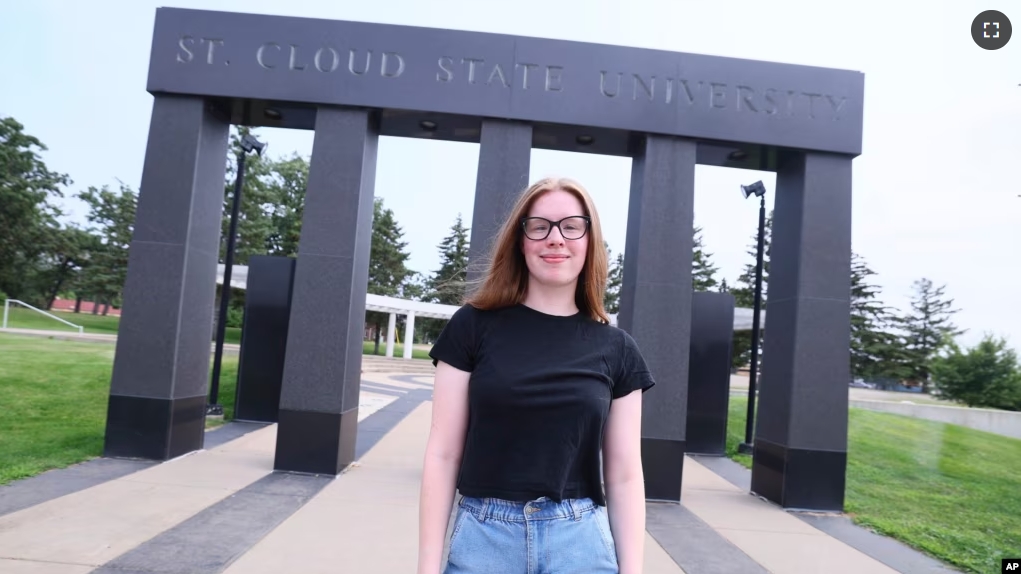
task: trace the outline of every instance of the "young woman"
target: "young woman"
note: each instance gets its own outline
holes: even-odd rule
[[[589,574],[642,572],[645,529],[645,496],[640,444],[642,394],[655,383],[635,342],[626,332],[610,325],[603,304],[608,262],[597,212],[585,188],[568,179],[544,179],[526,189],[497,237],[487,277],[449,321],[430,352],[436,366],[431,429],[425,456],[420,500],[419,574]],[[448,560],[444,568],[442,555],[456,488],[461,494],[451,536]]]

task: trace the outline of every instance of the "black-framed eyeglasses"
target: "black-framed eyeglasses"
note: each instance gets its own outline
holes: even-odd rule
[[[521,219],[522,228],[526,236],[532,240],[545,240],[549,235],[554,227],[558,228],[565,239],[574,240],[580,239],[585,236],[590,225],[590,218],[586,216],[570,216],[557,221],[553,221],[540,217],[526,217]]]

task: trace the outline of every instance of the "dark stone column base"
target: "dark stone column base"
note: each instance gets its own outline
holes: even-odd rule
[[[330,413],[285,409],[280,409],[274,466],[274,470],[314,474],[337,475],[342,471],[354,460],[357,431],[358,407],[342,413]]]
[[[754,444],[751,491],[787,509],[842,512],[844,504],[847,452],[797,449],[756,438]]]
[[[641,445],[646,500],[679,502],[681,497],[682,476],[686,444],[685,440],[677,440],[642,438]]]
[[[133,458],[155,460],[167,460],[203,448],[205,427],[205,412],[207,400],[205,395],[176,399],[165,399],[117,395],[111,394],[109,398],[104,450],[104,456],[111,458]]]

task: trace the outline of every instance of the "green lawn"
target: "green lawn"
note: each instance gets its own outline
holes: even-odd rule
[[[54,468],[60,468],[101,455],[114,346],[108,343],[84,342],[0,334],[0,485]],[[235,382],[237,373],[237,358],[225,355],[221,372],[220,402],[225,406],[225,420],[233,416]]]
[[[1000,558],[1021,555],[1021,441],[958,426],[851,408],[849,419],[848,465],[845,510],[855,522],[906,543],[967,572],[983,573],[998,571]],[[737,444],[743,440],[747,398],[731,396],[726,449],[730,457],[750,468],[750,456],[736,454]]]
[[[41,330],[50,330],[59,332],[76,333],[76,329],[32,310],[12,304],[9,311],[8,324],[9,328]],[[83,327],[85,333],[106,334],[116,335],[119,327],[119,317],[113,316],[92,315],[88,313],[76,313],[54,311],[51,314],[64,320]],[[230,344],[240,344],[241,329],[229,327],[225,331],[224,342]]]

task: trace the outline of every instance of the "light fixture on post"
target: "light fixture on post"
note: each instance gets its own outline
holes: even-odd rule
[[[261,142],[249,134],[245,134],[240,143],[241,148],[237,154],[237,173],[232,201],[232,205],[226,251],[219,309],[210,396],[206,411],[206,415],[223,415],[222,405],[218,404],[219,382],[226,325],[228,310],[231,279],[236,237],[236,229],[243,184],[245,168],[245,159],[248,153],[255,151],[260,157],[268,144]]]
[[[760,198],[757,243],[755,284],[753,310],[751,357],[749,371],[749,381],[748,404],[745,434],[745,440],[738,445],[738,452],[744,454],[753,454],[753,443],[752,434],[754,426],[754,419],[759,347],[760,317],[763,266],[765,222],[765,200],[766,188],[760,180],[750,185],[742,185],[741,188],[744,198],[754,195]]]

